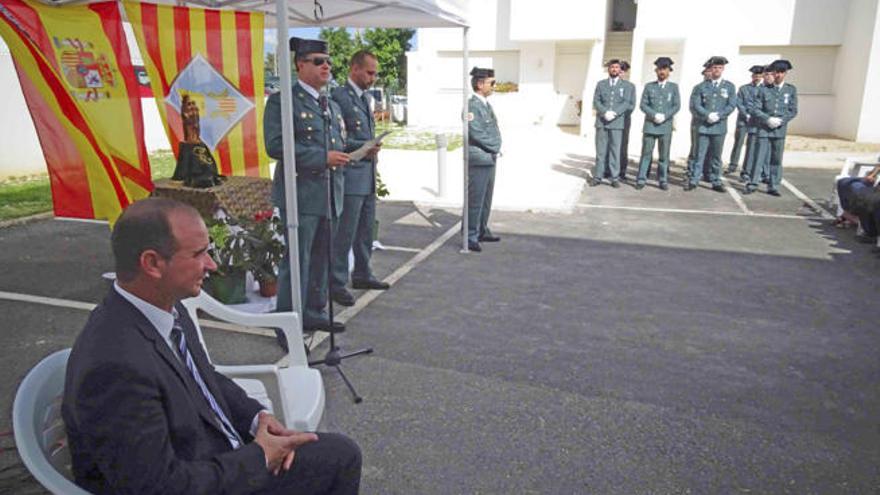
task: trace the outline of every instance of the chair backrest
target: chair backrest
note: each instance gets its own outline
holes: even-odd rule
[[[13,428],[17,450],[24,464],[41,485],[53,493],[58,494],[89,495],[73,483],[65,428],[61,416],[61,403],[66,372],[66,366],[71,349],[67,348],[54,353],[43,359],[29,372],[20,385],[16,394],[13,407]]]
[[[254,314],[235,310],[224,305],[203,291],[197,296],[180,301],[186,308],[197,329],[199,338],[206,353],[208,353],[197,316],[197,311],[201,310],[222,321],[245,326],[268,328],[279,328],[285,333],[288,343],[289,352],[288,361],[288,366],[308,366],[308,361],[303,344],[302,332],[299,326],[299,319],[298,314],[293,312]]]

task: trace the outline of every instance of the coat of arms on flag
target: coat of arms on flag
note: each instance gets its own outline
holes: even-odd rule
[[[218,144],[234,126],[241,122],[243,118],[255,105],[246,98],[205,60],[200,54],[196,54],[187,65],[177,76],[171,86],[165,102],[172,107],[180,114],[182,97],[185,93],[198,104],[201,116],[200,125],[202,139],[212,152],[216,150]]]

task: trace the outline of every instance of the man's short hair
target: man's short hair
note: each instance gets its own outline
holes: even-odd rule
[[[375,54],[368,50],[360,50],[353,54],[350,60],[350,67],[357,66],[363,66],[366,62],[367,58],[377,59]]]
[[[180,210],[198,217],[199,213],[189,205],[167,198],[148,198],[136,202],[125,209],[116,222],[111,235],[111,243],[115,261],[117,279],[124,282],[133,280],[140,271],[140,257],[145,250],[154,250],[167,259],[175,254],[177,247],[169,217],[172,212]]]

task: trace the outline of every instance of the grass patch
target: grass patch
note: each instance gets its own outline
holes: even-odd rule
[[[380,122],[376,127],[377,134],[390,130],[392,133],[384,139],[383,145],[383,149],[420,150],[427,150],[431,151],[437,149],[435,137],[435,133],[426,131],[415,131],[409,130],[403,125]],[[462,146],[462,134],[446,133],[448,141],[447,150],[452,151]]]
[[[24,178],[10,179],[0,183],[0,220],[9,220],[28,216],[52,210],[52,203],[48,176],[44,175]]]
[[[40,213],[51,211],[53,207],[49,179],[47,174],[24,177],[11,177],[0,182],[0,221],[20,218]],[[170,178],[173,174],[176,163],[171,150],[159,150],[149,155],[153,180]]]

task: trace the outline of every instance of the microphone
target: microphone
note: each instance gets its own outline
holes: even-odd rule
[[[325,119],[329,119],[330,115],[329,108],[329,101],[327,93],[326,88],[321,90],[319,97],[319,105],[323,112]]]

